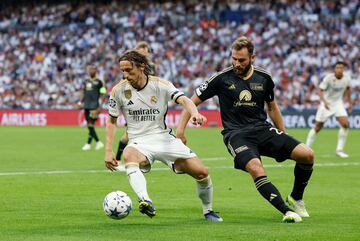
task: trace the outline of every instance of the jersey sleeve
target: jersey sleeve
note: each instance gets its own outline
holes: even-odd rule
[[[184,96],[184,93],[175,87],[171,82],[167,81],[166,89],[168,98],[169,100],[172,99],[175,103],[179,103],[177,101],[179,97]]]
[[[219,78],[217,74],[215,77],[212,77],[204,82],[195,89],[195,94],[203,101],[207,100],[207,99],[211,98],[217,94],[217,83],[219,82]]]
[[[121,104],[119,99],[117,98],[116,97],[116,92],[113,90],[111,94],[110,94],[108,106],[108,112],[110,116],[117,118],[120,114],[120,108]]]
[[[331,75],[326,75],[321,83],[320,82],[319,88],[323,90],[326,90],[328,88],[329,82]]]
[[[266,89],[265,96],[264,100],[267,102],[271,102],[274,101],[275,98],[274,93],[274,89],[275,85],[273,80],[271,76],[268,76],[267,79]]]

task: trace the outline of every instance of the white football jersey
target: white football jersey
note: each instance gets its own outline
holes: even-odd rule
[[[341,79],[337,79],[334,73],[333,73],[326,75],[322,82],[321,82],[319,86],[324,92],[324,96],[325,100],[331,103],[338,102],[343,100],[343,96],[346,89],[349,86],[350,82],[350,77],[349,75],[344,73],[342,78]]]
[[[144,88],[140,90],[134,89],[127,80],[121,80],[113,89],[109,101],[109,114],[114,117],[118,117],[121,111],[123,114],[127,124],[127,131],[130,139],[154,134],[167,133],[171,131],[166,125],[165,121],[168,108],[168,101],[171,99],[176,102],[178,98],[185,94],[180,91],[169,81],[153,76],[148,76],[148,82]]]

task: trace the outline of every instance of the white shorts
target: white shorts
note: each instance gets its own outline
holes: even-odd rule
[[[145,137],[133,139],[129,141],[127,147],[132,147],[136,149],[141,153],[146,156],[150,164],[148,167],[144,168],[142,166],[141,170],[144,172],[150,171],[151,167],[155,160],[159,160],[168,166],[172,170],[176,173],[183,173],[174,169],[174,162],[178,159],[185,159],[192,158],[197,156],[193,151],[184,144],[183,144],[181,140],[170,134],[166,133],[162,134],[150,135]]]
[[[327,119],[333,115],[334,115],[337,117],[347,117],[348,115],[344,106],[343,102],[339,102],[333,103],[330,104],[330,108],[329,110],[325,108],[325,106],[323,102],[322,101],[317,111],[315,119],[317,122],[321,122],[324,123]]]

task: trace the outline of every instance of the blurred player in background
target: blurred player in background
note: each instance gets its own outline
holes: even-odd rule
[[[86,144],[82,148],[82,150],[86,151],[91,149],[91,144],[93,138],[96,142],[95,150],[98,150],[104,147],[104,145],[99,139],[95,130],[95,123],[101,111],[104,99],[106,92],[104,82],[97,77],[97,67],[93,65],[89,65],[87,68],[87,72],[89,76],[84,82],[83,87],[78,105],[84,109],[84,113],[87,124],[88,130],[88,138]]]
[[[336,154],[342,158],[346,158],[350,156],[344,152],[344,148],[346,141],[348,133],[349,124],[348,119],[348,115],[345,108],[343,100],[343,96],[345,95],[348,101],[349,105],[349,112],[352,113],[351,90],[349,85],[350,83],[350,76],[344,72],[346,64],[340,61],[335,64],[334,73],[327,74],[321,83],[320,83],[318,92],[321,102],[316,114],[316,121],[315,125],[308,134],[306,144],[311,147],[315,139],[316,135],[322,128],[327,119],[334,115],[339,123],[340,125],[336,150]]]
[[[130,185],[138,197],[140,212],[150,217],[156,216],[156,211],[148,194],[146,180],[143,172],[148,172],[156,159],[169,166],[170,170],[176,173],[186,173],[196,179],[198,195],[202,202],[203,212],[205,219],[217,222],[224,221],[212,209],[212,198],[213,186],[207,169],[199,158],[191,150],[172,134],[172,130],[166,126],[165,119],[168,107],[168,101],[172,100],[176,103],[180,104],[190,113],[192,122],[196,124],[201,124],[207,119],[199,113],[194,103],[180,91],[170,82],[151,75],[151,66],[147,57],[135,49],[124,53],[119,59],[119,65],[124,77],[113,89],[109,101],[109,117],[106,126],[106,139],[105,162],[107,168],[113,171],[117,169],[118,163],[112,150],[116,127],[116,122],[121,110],[127,123],[127,131],[129,138],[129,142],[124,151],[125,166]]]
[[[303,200],[303,194],[311,175],[314,161],[313,151],[308,147],[285,133],[285,128],[280,111],[274,96],[274,83],[271,76],[263,69],[253,65],[255,59],[253,43],[245,37],[240,37],[233,42],[231,49],[232,66],[216,74],[197,88],[192,98],[193,102],[197,105],[210,98],[217,95],[219,99],[221,116],[224,128],[222,132],[225,144],[234,159],[234,167],[247,172],[251,175],[258,191],[266,200],[283,214],[283,222],[301,222],[303,217],[309,217]],[[291,194],[287,196],[288,207],[276,187],[270,182],[261,161],[262,155],[274,158],[279,162],[291,159],[296,161],[294,172],[295,178],[293,189]],[[185,128],[190,116],[184,109],[176,134],[186,143]],[[268,113],[275,126],[266,121]],[[264,108],[265,102],[267,106],[267,113]]]
[[[141,41],[136,45],[134,49],[138,51],[144,55],[148,58],[150,62],[149,63],[151,68],[150,75],[154,75],[155,73],[155,65],[150,61],[151,55],[151,49],[148,43],[144,41]],[[120,161],[121,160],[121,156],[128,142],[128,136],[126,130],[120,139],[116,155],[116,160]],[[120,168],[119,166],[119,170],[125,170],[125,168]]]

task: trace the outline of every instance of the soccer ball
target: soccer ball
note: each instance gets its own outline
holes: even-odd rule
[[[103,209],[107,216],[114,219],[122,219],[126,217],[130,212],[132,208],[132,203],[130,197],[125,193],[121,191],[115,191],[106,195],[103,202]]]

